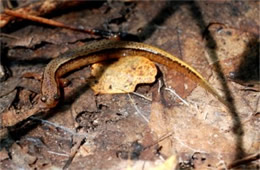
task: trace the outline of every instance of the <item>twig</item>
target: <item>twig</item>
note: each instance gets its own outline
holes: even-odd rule
[[[0,33],[0,37],[5,37],[13,39],[17,39],[15,40],[19,39],[19,37],[7,34],[3,33]]]
[[[35,117],[31,117],[31,119],[41,121],[42,123],[50,125],[56,127],[54,128],[58,128],[68,133],[73,135],[74,136],[79,136],[88,137],[87,133],[78,133],[71,129],[60,125],[46,120],[40,119]]]
[[[164,85],[163,80],[159,79],[158,83],[159,81],[159,86],[157,92],[160,93],[162,88]]]
[[[170,132],[162,136],[156,141],[148,146],[145,147],[144,150],[148,148],[151,148],[153,146],[166,139],[174,134],[174,132]]]
[[[181,45],[180,40],[180,35],[179,35],[181,32],[181,30],[179,30],[178,25],[176,29],[177,29],[177,38],[179,53],[181,58],[183,58]]]
[[[52,151],[46,151],[49,153],[54,154],[59,156],[68,157],[69,157],[69,155],[64,153],[60,153]]]
[[[152,102],[152,99],[149,98],[139,93],[135,92],[132,92],[130,93],[140,97]]]
[[[165,90],[167,90],[171,92],[173,94],[179,99],[186,105],[189,106],[189,103],[179,96],[173,89],[169,88],[165,88]]]
[[[75,27],[68,25],[66,25],[63,23],[49,19],[44,18],[42,17],[31,15],[26,13],[22,13],[14,11],[7,9],[5,9],[4,12],[5,14],[19,18],[20,18],[37,22],[44,24],[53,26],[58,27],[69,29],[75,31],[77,31],[87,33],[91,35],[100,36],[116,37],[119,36],[114,33],[107,31],[103,31],[95,29],[88,29]]]
[[[191,150],[195,153],[197,152],[200,153],[208,153],[206,151],[198,150],[195,149],[189,146],[182,141],[177,137],[174,136],[174,140],[175,139],[183,146]]]
[[[255,153],[257,154],[250,155],[241,159],[237,160],[233,162],[228,165],[228,169],[234,168],[240,165],[247,164],[253,161],[259,160],[260,158],[260,153]]]
[[[128,92],[128,97],[129,97],[131,102],[135,108],[138,114],[142,117],[143,117],[143,118],[148,124],[149,121],[141,112],[138,108],[133,100],[129,94]]]
[[[85,143],[85,138],[83,137],[78,138],[76,140],[76,144],[71,148],[71,152],[69,158],[63,167],[63,170],[64,170],[68,169],[71,163],[78,152],[78,151],[83,144]]]

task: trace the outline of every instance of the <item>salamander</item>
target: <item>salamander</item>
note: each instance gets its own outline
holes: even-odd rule
[[[183,61],[163,50],[153,46],[147,44],[136,42],[127,41],[105,40],[99,40],[87,44],[80,47],[75,50],[69,51],[62,54],[58,57],[52,60],[46,67],[43,76],[42,84],[41,89],[41,102],[40,107],[49,109],[55,107],[58,103],[61,97],[60,86],[59,78],[65,74],[88,65],[107,60],[113,59],[117,59],[124,56],[141,56],[147,58],[152,61],[166,66],[177,71],[182,73],[197,83],[208,91],[214,96],[221,102],[228,107],[227,101],[222,98],[217,92],[200,73]]]

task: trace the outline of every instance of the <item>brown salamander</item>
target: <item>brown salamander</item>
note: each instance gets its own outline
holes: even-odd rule
[[[40,107],[48,109],[55,107],[58,103],[61,95],[60,92],[60,87],[59,78],[65,74],[69,72],[87,65],[111,59],[115,59],[124,56],[141,56],[149,59],[157,63],[162,64],[166,66],[182,73],[201,85],[201,86],[207,90],[220,101],[225,105],[228,106],[228,104],[216,91],[207,81],[202,75],[193,68],[187,64],[183,61],[172,55],[160,49],[153,46],[142,43],[136,42],[121,41],[111,40],[100,40],[84,45],[73,51],[69,51],[54,59],[47,65],[44,72],[41,90],[41,100]]]

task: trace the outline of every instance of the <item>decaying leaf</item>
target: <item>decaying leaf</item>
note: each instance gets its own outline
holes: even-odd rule
[[[214,127],[202,120],[197,119],[192,113],[194,111],[189,108],[182,107],[178,108],[167,108],[160,102],[153,102],[152,107],[151,117],[149,125],[152,130],[159,138],[164,135],[171,132],[173,135],[165,139],[158,144],[162,147],[161,154],[169,156],[175,152],[180,156],[181,160],[189,161],[194,153],[200,153],[205,159],[205,161],[199,162],[194,162],[197,160],[193,160],[196,168],[201,169],[206,169],[209,163],[213,167],[217,165],[219,161],[219,156],[227,162],[231,162],[236,152],[236,145],[235,136],[230,132],[223,133],[223,130]],[[231,123],[230,117],[229,121],[230,125]],[[214,124],[218,124],[217,120]],[[222,117],[218,116],[219,120]]]
[[[92,67],[92,75],[97,78],[91,83],[91,87],[95,93],[103,93],[101,94],[108,93],[112,94],[115,93],[125,93],[134,91],[137,84],[151,83],[155,81],[155,77],[157,73],[157,69],[153,62],[145,58],[138,56],[132,57],[124,57],[120,59],[116,62],[108,66],[107,64],[94,64]]]
[[[249,88],[256,91],[260,91],[259,64],[259,39],[253,34],[249,32],[239,30],[231,28],[222,28],[222,25],[214,24],[209,29],[215,40],[218,45],[216,49],[217,56],[220,63],[222,65],[223,73],[233,81]],[[210,60],[214,63],[215,61]],[[205,56],[209,57],[208,55]]]

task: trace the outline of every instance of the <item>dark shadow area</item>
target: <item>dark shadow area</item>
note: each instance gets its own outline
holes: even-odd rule
[[[173,1],[170,0],[166,1],[164,6],[156,16],[148,23],[147,23],[145,27],[143,27],[141,33],[137,35],[142,43],[144,41],[147,39],[149,39],[156,30],[159,27],[157,26],[162,26],[166,20],[170,17],[178,10],[180,6],[188,2],[180,1]]]
[[[237,109],[234,103],[234,100],[232,96],[231,91],[228,86],[224,75],[222,67],[219,62],[215,62],[214,65],[213,65],[217,75],[220,80],[222,88],[225,93],[225,96],[224,96],[229,103],[229,108],[228,108],[233,120],[233,124],[232,128],[233,132],[236,136],[236,150],[235,159],[237,159],[241,158],[245,156],[245,153],[243,149],[243,135],[244,131],[241,122]],[[203,31],[207,28],[207,24],[203,18],[203,15],[199,5],[198,5],[196,1],[193,1],[189,3],[189,6],[191,14],[191,15],[194,19],[199,27],[201,31],[201,37],[205,31]],[[219,61],[218,58],[216,51],[217,44],[216,43],[213,36],[208,32],[209,33],[205,35],[206,45],[207,51],[212,61]]]
[[[238,69],[231,73],[230,73],[229,77],[231,80],[244,86],[250,87],[254,87],[254,86],[259,84],[260,82],[260,62],[259,58],[260,58],[259,50],[260,44],[258,39],[256,38],[254,38],[249,41],[247,45],[247,48],[242,55],[243,60],[241,61]],[[259,91],[260,91],[259,86],[257,86],[255,87],[259,89],[255,89]]]
[[[34,58],[36,59],[26,60],[8,60],[10,61],[6,66],[10,67],[10,66],[14,65],[25,66],[33,66],[37,64],[46,65],[51,61],[51,59],[43,58],[36,58],[38,59]]]
[[[29,122],[30,118],[22,121],[11,127],[8,127],[8,135],[1,139],[0,142],[0,150],[4,149],[5,148],[8,152],[9,150],[9,149],[12,145],[14,143],[17,141],[18,141],[24,136],[34,129],[39,125],[39,122],[34,121],[30,121]],[[55,108],[54,110],[49,111],[44,114],[52,115],[53,112],[55,112]],[[43,112],[40,112],[33,116],[38,116],[38,115],[42,116]]]
[[[3,57],[6,56],[8,51],[6,45],[7,44],[5,44],[0,40],[0,65],[1,68],[0,69],[1,70],[0,83],[4,81],[9,77],[12,76],[10,69],[7,68],[8,61],[7,63],[6,58],[7,57]]]

